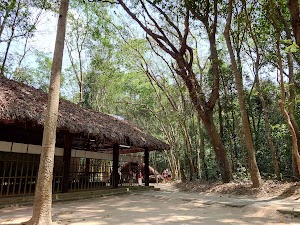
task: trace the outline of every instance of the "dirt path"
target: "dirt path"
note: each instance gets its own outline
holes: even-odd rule
[[[53,208],[53,218],[54,224],[73,225],[77,224],[100,225],[124,225],[141,224],[145,225],[160,224],[164,225],[173,224],[210,224],[214,225],[223,224],[243,225],[294,224],[300,224],[300,218],[289,215],[283,215],[275,211],[280,208],[300,209],[300,200],[286,199],[281,200],[275,199],[261,199],[241,198],[212,194],[205,194],[180,192],[172,186],[168,185],[160,185],[162,191],[156,191],[138,192],[121,195],[81,200],[69,202],[62,202],[54,203]],[[32,207],[30,206],[0,209],[0,224],[16,224],[27,220],[30,218]]]

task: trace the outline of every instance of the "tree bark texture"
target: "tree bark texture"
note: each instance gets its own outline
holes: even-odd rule
[[[300,136],[299,127],[295,118],[296,98],[295,78],[294,71],[294,65],[293,60],[292,53],[289,52],[287,55],[288,68],[289,74],[288,72],[289,83],[288,87],[289,91],[289,96],[288,113],[293,127],[297,138],[297,143],[298,143],[300,143]],[[281,22],[284,26],[284,29],[286,34],[286,38],[292,40],[292,33],[290,29],[290,25],[286,20],[281,10],[282,10],[281,7],[277,7],[276,13],[277,11]],[[298,179],[300,178],[300,173],[299,175],[298,167],[296,162],[296,158],[293,153],[292,159],[293,173],[294,177]],[[299,4],[294,6],[298,8],[298,9],[290,9],[291,14],[291,18],[292,17],[296,15],[294,13],[293,16],[291,10],[295,10],[298,14],[298,23],[299,23]],[[299,30],[300,28],[295,27],[296,31],[298,28],[298,35],[300,34]],[[297,40],[297,36],[294,32],[295,39]],[[298,153],[299,151],[300,145],[298,144]],[[297,43],[299,47],[299,39]],[[294,20],[297,20],[297,18],[294,18]],[[294,4],[296,3],[292,3],[292,5]],[[291,3],[292,1],[288,2]]]
[[[60,85],[60,79],[62,64],[65,37],[67,16],[69,0],[62,0],[60,6],[55,47],[54,52],[51,73],[47,108],[44,127],[42,146],[42,153],[41,153],[38,177],[35,193],[35,197],[32,217],[27,224],[38,225],[45,225],[52,224],[51,212],[52,202],[52,184],[53,172],[54,156],[56,137],[56,132],[58,113]]]
[[[300,12],[299,8],[300,8],[298,0],[289,0],[288,3],[288,7],[290,12],[291,18],[291,22],[294,35],[296,40],[296,43],[299,47],[300,45]]]
[[[230,166],[225,148],[223,144],[222,140],[221,140],[216,127],[213,121],[213,115],[212,111],[206,113],[205,117],[202,118],[203,123],[208,136],[209,136],[216,156],[216,158],[220,171],[222,177],[224,182],[229,182],[232,178],[230,167]]]
[[[216,43],[217,13],[217,0],[214,1],[214,21],[210,27],[207,14],[207,19],[203,22],[206,28],[210,43],[210,51],[211,55],[210,58],[212,63],[213,83],[210,96],[208,101],[206,101],[205,95],[199,83],[193,70],[193,61],[194,59],[193,50],[187,43],[189,32],[189,24],[190,12],[188,8],[185,9],[184,22],[184,30],[181,32],[179,28],[175,26],[170,17],[154,3],[150,1],[146,1],[150,4],[162,14],[177,33],[176,37],[180,43],[180,46],[171,42],[171,40],[165,34],[163,30],[151,15],[146,6],[143,0],[139,1],[145,13],[155,25],[155,29],[148,28],[126,5],[123,0],[118,0],[118,2],[123,8],[139,25],[149,36],[151,36],[161,49],[172,57],[176,62],[176,72],[182,79],[188,89],[191,101],[200,117],[204,121],[206,131],[211,141],[216,155],[219,160],[219,166],[223,166],[220,170],[224,182],[229,182],[232,178],[229,163],[225,149],[213,122],[212,115],[213,110],[219,95],[219,68],[218,55],[216,47]]]
[[[224,34],[231,61],[233,71],[235,78],[236,84],[236,88],[238,93],[239,105],[240,107],[243,126],[244,135],[247,148],[249,154],[249,158],[250,170],[251,180],[253,184],[253,187],[259,187],[261,184],[261,178],[259,170],[257,164],[256,160],[254,147],[251,132],[250,126],[246,109],[243,93],[243,86],[242,75],[240,74],[234,54],[231,42],[230,34],[230,30],[232,14],[233,6],[232,8],[233,1],[229,0],[228,12],[228,16],[224,32]]]
[[[272,163],[274,168],[274,172],[278,181],[279,180],[281,179],[280,174],[280,170],[275,147],[272,136],[271,125],[269,117],[269,112],[262,91],[260,83],[259,69],[260,67],[260,55],[261,55],[259,47],[258,41],[253,31],[252,26],[247,9],[247,5],[245,0],[242,0],[244,8],[246,15],[246,21],[248,25],[250,34],[252,39],[253,39],[255,47],[256,57],[254,65],[255,81],[255,85],[257,89],[259,98],[261,102],[263,114],[264,115],[265,123],[266,134],[271,154],[272,158]]]
[[[283,65],[281,51],[280,45],[281,37],[281,32],[277,21],[275,17],[275,8],[273,0],[270,0],[271,10],[271,17],[273,24],[277,34],[276,37],[277,40],[276,45],[276,52],[278,60],[279,71],[279,75],[281,90],[281,100],[279,104],[280,106],[281,111],[286,120],[288,127],[292,137],[293,147],[292,151],[295,162],[298,168],[298,172],[300,173],[300,157],[298,149],[299,142],[298,144],[296,129],[298,129],[298,126],[296,122],[293,126],[293,124],[290,116],[287,110],[286,109],[285,100],[286,102],[286,97],[284,84],[283,73]]]

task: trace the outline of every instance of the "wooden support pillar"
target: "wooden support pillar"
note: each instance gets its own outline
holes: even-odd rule
[[[149,186],[149,149],[147,148],[145,148],[144,155],[144,162],[145,166],[144,168],[145,172],[144,177],[145,175],[145,186]]]
[[[90,186],[89,180],[90,176],[90,159],[88,158],[86,158],[86,166],[85,171],[84,186],[85,188],[89,188]]]
[[[68,192],[69,186],[70,168],[71,157],[72,141],[72,136],[70,135],[64,135],[64,147],[63,164],[63,171],[62,188],[62,192],[64,193]]]
[[[113,168],[111,180],[113,189],[114,188],[118,188],[119,178],[118,168],[119,166],[119,144],[115,143],[113,146]]]

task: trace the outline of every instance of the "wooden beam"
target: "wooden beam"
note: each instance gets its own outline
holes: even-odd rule
[[[113,188],[118,188],[119,178],[118,168],[119,166],[119,144],[115,143],[113,146],[113,163],[112,180],[111,178]]]
[[[149,186],[149,149],[146,147],[144,151],[144,158],[145,168],[144,166],[145,172],[145,186]]]
[[[68,192],[69,186],[69,180],[70,174],[69,176],[70,170],[71,155],[72,143],[72,139],[73,139],[71,135],[64,135],[64,145],[63,166],[63,175],[62,188],[62,192],[64,193]]]

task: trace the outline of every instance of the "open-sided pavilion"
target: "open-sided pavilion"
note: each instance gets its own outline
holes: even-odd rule
[[[144,160],[145,166],[144,176],[145,186],[149,186],[149,151],[170,149],[168,145],[143,131],[126,120],[113,116],[83,108],[67,100],[60,99],[58,119],[53,180],[53,192],[67,192],[71,190],[95,189],[105,186],[110,186],[117,188],[120,182],[118,170],[119,166],[119,160],[128,161],[132,160],[132,155],[137,153],[144,152],[143,159],[137,157],[133,160]],[[0,197],[15,195],[27,195],[33,193],[37,174],[41,149],[44,122],[47,105],[47,94],[30,86],[0,76],[0,186]]]

